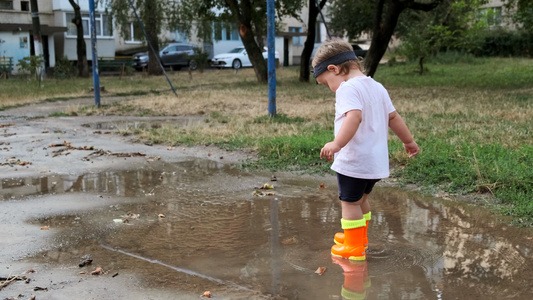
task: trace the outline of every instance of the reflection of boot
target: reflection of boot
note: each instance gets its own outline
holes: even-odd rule
[[[367,212],[369,213],[363,215],[364,219],[366,220],[365,235],[365,240],[364,238],[365,244],[365,249],[368,249],[368,233],[367,235],[368,225],[371,218],[371,212]],[[345,237],[344,233],[339,233],[336,233],[334,238],[334,242],[339,245],[344,243],[344,239]]]
[[[335,245],[332,247],[331,254],[335,256],[347,258],[351,260],[366,260],[364,242],[364,238],[366,223],[365,219],[355,220],[349,220],[341,219],[342,228],[344,229],[345,237],[343,245]]]
[[[332,257],[332,262],[341,266],[344,272],[344,281],[341,292],[341,296],[345,299],[351,299],[349,300],[360,299],[360,300],[365,299],[366,295],[366,288],[370,286],[369,284],[370,282],[368,276],[367,265],[366,261],[359,261],[355,262],[336,257]]]

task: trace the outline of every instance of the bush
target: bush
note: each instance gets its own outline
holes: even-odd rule
[[[61,79],[71,78],[76,76],[77,70],[76,66],[74,66],[72,62],[68,60],[67,56],[63,56],[63,57],[57,60],[54,69],[54,77]]]
[[[208,52],[203,49],[199,47],[194,47],[194,54],[190,56],[191,60],[195,62],[197,65],[199,71],[202,72],[208,64],[208,62],[209,52]]]
[[[37,56],[31,55],[33,56],[25,57],[19,61],[17,65],[23,71],[28,72],[33,76],[31,77],[35,76],[39,79],[41,74],[37,72],[39,67],[44,63],[44,57],[41,55]],[[40,70],[40,72],[44,72],[44,70]]]
[[[473,53],[477,56],[498,56],[502,57],[519,56],[531,57],[533,54],[533,34],[530,33],[523,30],[515,30],[499,29],[497,30],[491,30],[486,32],[481,43]]]

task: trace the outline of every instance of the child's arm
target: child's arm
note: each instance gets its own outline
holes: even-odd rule
[[[402,118],[396,111],[389,114],[389,126],[391,129],[398,137],[403,143],[405,151],[409,154],[409,157],[412,157],[419,153],[419,148]]]
[[[329,161],[333,161],[333,155],[346,145],[354,136],[362,120],[362,110],[351,110],[346,113],[346,116],[338,133],[333,141],[326,144],[321,150],[320,157],[321,159],[325,158]]]

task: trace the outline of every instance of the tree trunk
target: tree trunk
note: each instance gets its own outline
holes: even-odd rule
[[[407,7],[401,3],[393,1],[384,13],[385,0],[379,0],[377,5],[376,14],[374,22],[373,34],[370,48],[366,56],[364,61],[366,73],[368,76],[373,77],[378,67],[380,61],[387,49],[388,45],[396,27],[400,13]]]
[[[422,55],[419,59],[419,75],[423,75],[423,61],[425,57],[423,56]]]
[[[394,33],[401,12],[407,8],[415,10],[430,11],[439,5],[444,0],[434,0],[430,2],[419,3],[414,0],[378,0],[376,7],[376,11],[372,33],[372,38],[371,45],[365,58],[364,63],[367,75],[371,77],[375,74],[380,62],[388,47],[390,40]],[[385,6],[385,2],[387,2],[388,6]]]
[[[75,4],[74,0],[69,0],[70,3],[74,10],[75,16],[71,21],[76,25],[77,31],[77,41],[76,45],[77,49],[77,61],[78,77],[89,77],[89,71],[87,62],[87,58],[86,43],[85,43],[83,27],[81,14],[79,5]]]
[[[316,19],[319,13],[319,10],[316,6],[316,0],[309,0],[308,21],[307,27],[308,29],[306,39],[302,53],[301,57],[299,81],[302,82],[309,82],[310,76],[310,60],[312,52],[314,48],[314,43],[316,35]],[[322,9],[327,1],[327,0],[321,0],[319,4]]]
[[[149,56],[149,60],[147,68],[148,75],[160,75],[163,73],[160,66],[158,62],[159,54],[159,40],[158,35],[159,31],[157,17],[158,5],[153,1],[144,1],[144,16],[143,20],[148,38],[155,52],[154,54],[151,50],[150,46],[148,50]],[[155,57],[156,54],[158,58]]]

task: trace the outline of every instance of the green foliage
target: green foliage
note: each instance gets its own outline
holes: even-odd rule
[[[503,28],[499,28],[494,30],[488,30],[482,34],[482,38],[480,46],[472,52],[477,56],[500,56],[504,57],[515,56],[533,56],[533,35],[531,32],[523,30],[511,30]]]
[[[42,66],[44,62],[44,58],[42,55],[36,56],[33,55],[28,57],[24,57],[23,59],[19,60],[17,66],[22,70],[28,72],[33,76],[35,76],[39,77],[39,72],[44,72],[44,70],[39,70],[41,66]]]
[[[194,54],[190,56],[191,60],[195,62],[200,72],[203,72],[205,68],[208,64],[209,52],[206,51],[199,47],[194,47]]]
[[[286,136],[262,139],[259,141],[258,152],[259,160],[256,162],[248,162],[244,167],[261,169],[266,168],[272,170],[305,170],[310,173],[321,172],[319,173],[329,172],[330,163],[320,159],[318,154],[325,143],[329,142],[333,137],[332,132],[323,130],[310,134],[295,136]]]
[[[265,123],[274,123],[299,124],[303,123],[305,121],[302,117],[297,117],[291,118],[284,114],[277,114],[273,117],[267,115],[255,118],[253,122],[254,123],[258,124]]]
[[[508,14],[512,16],[513,20],[523,29],[527,32],[533,31],[533,2],[529,0],[505,0],[505,6]]]
[[[60,79],[64,79],[76,77],[77,69],[67,57],[68,56],[63,56],[63,57],[57,60],[54,69],[54,77]]]
[[[403,168],[397,169],[396,176],[401,176],[403,180],[419,184],[437,186],[446,191],[456,193],[490,192],[496,196],[502,203],[510,205],[505,207],[505,211],[511,214],[518,215],[529,218],[533,218],[533,206],[530,200],[533,192],[533,145],[524,145],[517,149],[510,149],[498,144],[480,144],[464,141],[458,144],[454,144],[448,139],[438,136],[431,135],[422,137],[418,141],[423,151],[413,160]],[[391,147],[391,151],[400,151],[401,144],[395,141]]]

